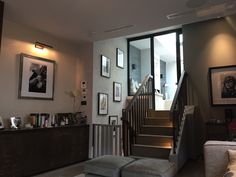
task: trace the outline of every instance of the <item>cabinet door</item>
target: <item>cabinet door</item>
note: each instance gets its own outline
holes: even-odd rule
[[[72,143],[71,152],[70,157],[71,155],[71,163],[73,163],[87,160],[88,158],[88,154],[89,132],[89,126],[83,126],[83,127],[75,128],[72,133],[73,133],[73,138],[71,139]]]
[[[68,165],[70,161],[69,162],[70,157],[69,154],[71,145],[71,141],[70,139],[72,135],[68,134],[68,130],[65,128],[59,128],[54,130],[51,136],[52,136],[52,139],[50,149],[51,155],[50,155],[53,160],[52,160],[50,165],[54,168],[56,167],[60,167],[66,165]]]
[[[22,137],[17,134],[7,134],[3,135],[0,135],[0,140],[1,144],[0,149],[0,176],[3,177],[18,177],[23,176],[23,170],[24,166],[22,163],[24,159],[24,157],[22,153],[24,150],[24,148],[22,144],[20,143],[22,139],[20,138]]]
[[[51,168],[50,165],[51,158],[50,155],[50,145],[51,139],[50,132],[47,130],[43,131],[34,131],[28,132],[24,134],[24,139],[22,143],[23,143],[25,147],[24,152],[25,156],[23,163],[24,161],[24,175],[27,176],[38,173],[40,172],[49,170]]]

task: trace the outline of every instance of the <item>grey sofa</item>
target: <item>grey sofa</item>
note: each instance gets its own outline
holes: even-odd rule
[[[205,167],[205,177],[221,177],[223,176],[225,172],[229,161],[228,152],[227,150],[230,149],[236,150],[236,142],[220,141],[207,141],[204,145],[204,149]]]

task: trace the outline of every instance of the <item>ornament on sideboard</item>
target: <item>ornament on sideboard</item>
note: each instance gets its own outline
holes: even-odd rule
[[[2,117],[0,115],[0,129],[4,129],[4,125]]]
[[[85,112],[76,112],[75,114],[75,118],[78,122],[79,125],[83,125],[87,124],[87,116],[83,113]]]
[[[225,119],[226,123],[228,123],[232,122],[233,117],[233,113],[232,109],[225,109]]]
[[[21,128],[21,117],[11,117],[10,120],[12,130],[13,129],[17,129]]]
[[[77,89],[78,90],[70,91],[65,91],[65,94],[69,95],[73,100],[73,105],[72,106],[74,114],[75,113],[79,111],[80,109],[80,107],[81,105],[79,100],[81,95],[80,91]]]

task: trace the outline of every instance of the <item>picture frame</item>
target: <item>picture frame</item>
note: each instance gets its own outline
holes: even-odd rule
[[[117,67],[118,67],[123,69],[124,67],[124,51],[118,48],[116,48],[116,63]]]
[[[228,66],[214,67],[209,68],[209,75],[210,89],[211,105],[214,106],[225,106],[236,105],[236,65],[232,65]]]
[[[20,75],[19,81],[18,98],[23,99],[36,99],[53,100],[54,94],[54,88],[55,66],[55,61],[50,60],[43,58],[38,57],[29,55],[27,54],[21,53],[20,56],[20,72],[19,77]]]
[[[4,126],[3,119],[0,115],[0,129],[4,129]]]
[[[11,128],[16,129],[17,129],[21,128],[21,124],[22,122],[21,117],[12,117],[10,118]]]
[[[118,125],[118,116],[116,115],[110,115],[109,118],[109,124],[112,125]]]
[[[108,113],[108,94],[104,93],[98,93],[98,115],[107,115]]]
[[[108,78],[110,78],[111,68],[111,62],[109,58],[103,55],[101,55],[101,76]]]
[[[117,102],[121,102],[122,98],[122,84],[117,82],[113,82],[113,101]]]

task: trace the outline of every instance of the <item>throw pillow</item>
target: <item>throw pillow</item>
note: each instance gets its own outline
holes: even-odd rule
[[[233,150],[229,149],[228,152],[229,158],[229,162],[227,168],[227,170],[223,177],[236,177],[236,150]]]
[[[228,152],[229,156],[229,160],[228,169],[236,171],[236,150],[233,150],[229,149]]]

